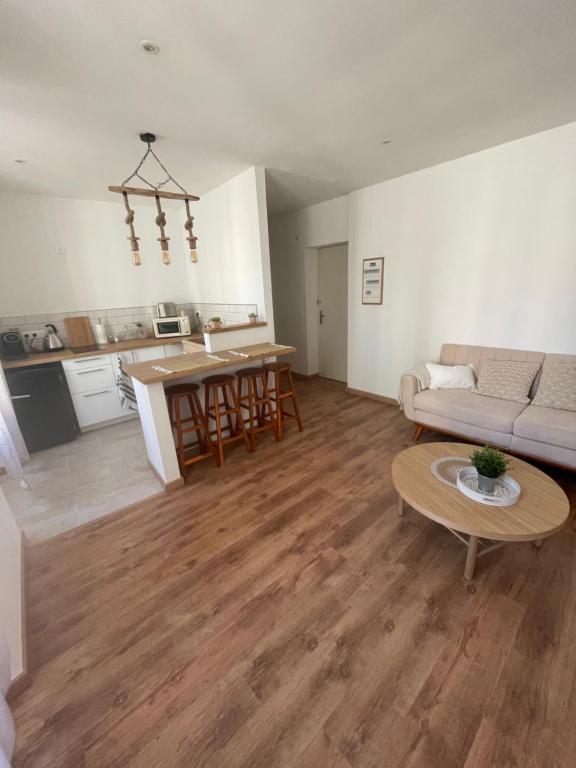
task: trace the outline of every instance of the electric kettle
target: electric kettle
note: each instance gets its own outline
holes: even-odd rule
[[[46,324],[47,331],[44,340],[44,351],[55,351],[60,350],[65,348],[65,345],[57,334],[56,327],[52,324]]]

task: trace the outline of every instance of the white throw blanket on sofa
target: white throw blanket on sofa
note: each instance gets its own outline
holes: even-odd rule
[[[418,392],[428,388],[429,386],[430,380],[428,371],[425,365],[418,366],[412,370],[407,371],[404,375],[411,375],[415,377],[417,381]],[[400,410],[404,410],[403,393],[403,388],[401,383],[398,400]]]

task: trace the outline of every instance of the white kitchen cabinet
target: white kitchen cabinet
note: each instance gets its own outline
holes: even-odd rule
[[[166,344],[164,346],[164,353],[166,357],[175,356],[183,354],[183,346],[181,342]]]
[[[73,394],[72,398],[78,421],[81,428],[89,427],[116,419],[125,415],[121,407],[116,385],[88,392],[84,392]]]
[[[70,391],[73,394],[114,386],[116,382],[113,369],[109,359],[98,367],[67,371],[65,373]]]
[[[104,365],[110,365],[110,355],[106,354],[95,354],[94,356],[73,358],[74,359],[67,359],[62,361],[62,366],[67,373],[70,371],[75,371],[87,368],[95,368]]]

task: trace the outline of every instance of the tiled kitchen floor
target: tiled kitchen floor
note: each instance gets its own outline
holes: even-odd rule
[[[23,529],[29,541],[40,541],[161,492],[163,488],[148,466],[139,419],[129,421],[85,433],[72,442],[34,454],[25,466],[25,478],[31,489],[22,489],[17,481],[5,476],[0,479],[3,489],[18,525]]]

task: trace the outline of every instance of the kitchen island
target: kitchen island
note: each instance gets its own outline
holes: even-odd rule
[[[124,370],[132,379],[147,450],[148,460],[157,477],[168,490],[185,483],[179,469],[175,445],[164,390],[164,382],[189,381],[201,385],[202,379],[218,370],[224,373],[232,373],[244,366],[251,366],[258,361],[273,360],[279,356],[291,354],[297,350],[293,347],[265,342],[221,351],[217,353],[197,352],[126,365]]]

